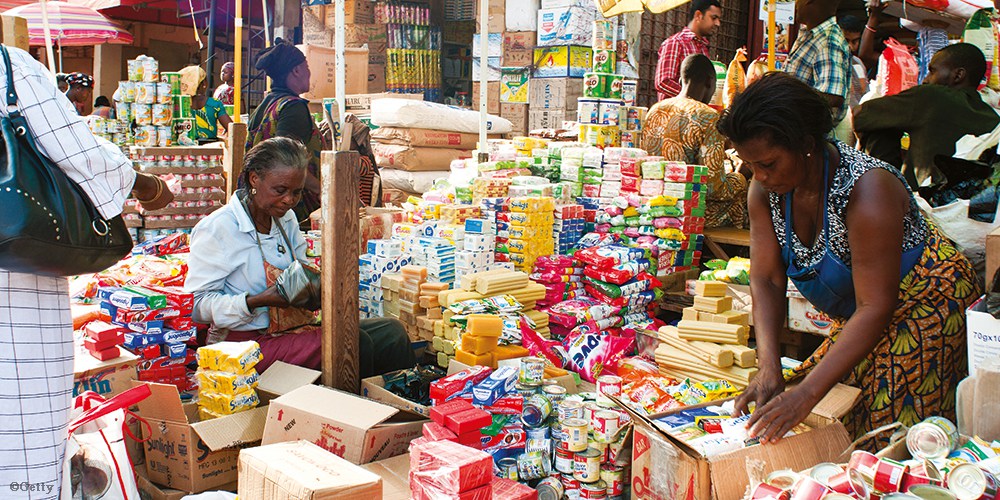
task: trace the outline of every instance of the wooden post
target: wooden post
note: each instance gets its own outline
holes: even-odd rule
[[[248,127],[246,123],[239,123],[233,122],[228,126],[227,143],[227,147],[225,150],[223,161],[224,170],[226,174],[226,193],[227,201],[237,188],[239,178],[242,172],[245,154],[245,146],[247,139],[248,131]]]
[[[358,260],[359,222],[358,209],[359,205],[358,176],[360,157],[356,151],[328,151],[322,153],[321,177],[322,191],[321,199],[322,243],[323,250],[322,263],[322,381],[324,385],[356,394],[360,388],[359,363],[359,275]]]
[[[94,46],[94,95],[99,96],[103,95],[110,98],[114,93],[117,88],[119,81],[124,80],[122,73],[122,66],[123,56],[122,45],[105,43]]]
[[[4,15],[2,18],[2,41],[4,45],[15,47],[27,51],[29,50],[29,40],[27,22],[26,18],[15,16],[8,16]]]

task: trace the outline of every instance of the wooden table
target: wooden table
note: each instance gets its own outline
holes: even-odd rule
[[[717,258],[728,260],[731,256],[719,245],[729,245],[749,248],[750,244],[750,235],[749,230],[729,227],[721,227],[717,228],[706,228],[704,234],[705,247]]]

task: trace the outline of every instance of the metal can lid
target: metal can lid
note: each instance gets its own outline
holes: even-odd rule
[[[787,469],[785,470],[781,470],[775,471],[768,475],[765,482],[770,485],[783,489],[790,489],[796,484],[801,477],[798,473]]]
[[[565,420],[562,422],[563,426],[575,428],[580,427],[586,427],[589,425],[587,421],[581,418],[571,418]]]
[[[589,446],[586,450],[576,453],[576,458],[585,460],[590,459],[594,459],[599,458],[602,454],[599,450]]]
[[[607,486],[605,481],[599,479],[593,482],[587,483],[581,483],[581,489],[598,491],[601,490],[606,490]]]
[[[973,499],[978,499],[983,496],[987,489],[989,483],[985,472],[977,466],[973,464],[960,464],[953,468],[948,475],[947,482],[949,490],[957,496],[960,500]]]
[[[936,485],[922,484],[911,486],[907,492],[924,500],[955,500],[957,499],[956,495],[947,489]]]
[[[826,462],[815,465],[810,472],[810,477],[825,485],[829,483],[830,477],[844,472],[844,469],[840,466],[836,464]]]
[[[942,428],[931,423],[922,422],[911,427],[907,434],[906,441],[907,449],[913,457],[920,458],[941,458],[947,456],[951,449],[952,445],[950,437],[946,434]]]

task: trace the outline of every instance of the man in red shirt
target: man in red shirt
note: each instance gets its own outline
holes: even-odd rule
[[[690,17],[688,26],[664,41],[659,50],[655,82],[659,101],[677,96],[681,92],[680,73],[681,64],[687,56],[698,53],[709,57],[709,44],[708,37],[715,34],[721,25],[722,8],[719,0],[692,0],[690,8]]]

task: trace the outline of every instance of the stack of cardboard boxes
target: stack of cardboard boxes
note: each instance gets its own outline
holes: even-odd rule
[[[376,24],[374,15],[375,3],[368,0],[346,0],[345,5],[345,48],[368,48],[367,88],[359,92],[378,93],[385,91],[385,73],[387,40],[386,25]],[[303,7],[303,44],[329,48],[335,48],[335,34],[336,10],[333,5],[323,1],[310,0],[309,5]]]

